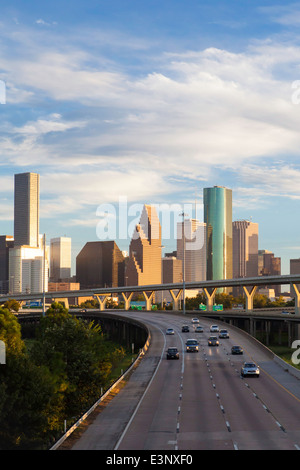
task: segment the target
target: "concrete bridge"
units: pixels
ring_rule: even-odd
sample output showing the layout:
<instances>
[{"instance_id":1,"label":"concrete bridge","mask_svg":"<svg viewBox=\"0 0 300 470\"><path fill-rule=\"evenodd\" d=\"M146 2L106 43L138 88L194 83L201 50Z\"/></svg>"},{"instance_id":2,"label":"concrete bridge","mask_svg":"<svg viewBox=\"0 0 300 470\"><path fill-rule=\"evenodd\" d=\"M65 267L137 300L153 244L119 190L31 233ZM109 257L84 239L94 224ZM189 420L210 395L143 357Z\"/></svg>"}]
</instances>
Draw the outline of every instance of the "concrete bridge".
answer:
<instances>
[{"instance_id":1,"label":"concrete bridge","mask_svg":"<svg viewBox=\"0 0 300 470\"><path fill-rule=\"evenodd\" d=\"M107 299L113 295L122 295L126 311L130 308L130 301L135 293L143 293L146 303L146 310L151 310L152 301L155 292L160 291L169 291L173 300L173 310L178 310L180 298L187 290L193 290L202 289L206 297L207 312L213 312L214 297L218 289L237 287L241 287L246 297L246 311L253 311L253 299L258 287L270 285L289 285L291 296L295 298L295 315L300 315L300 293L299 289L300 281L300 274L295 275L265 276L246 278L240 278L221 280L215 280L191 282L185 282L170 284L157 284L141 286L135 286L100 288L96 288L84 290L31 293L26 293L6 295L0 296L0 302L3 303L13 297L17 301L35 300L40 299L44 301L51 300L64 301L67 308L69 305L69 297L93 297L97 299L101 310L105 310Z\"/></svg>"}]
</instances>

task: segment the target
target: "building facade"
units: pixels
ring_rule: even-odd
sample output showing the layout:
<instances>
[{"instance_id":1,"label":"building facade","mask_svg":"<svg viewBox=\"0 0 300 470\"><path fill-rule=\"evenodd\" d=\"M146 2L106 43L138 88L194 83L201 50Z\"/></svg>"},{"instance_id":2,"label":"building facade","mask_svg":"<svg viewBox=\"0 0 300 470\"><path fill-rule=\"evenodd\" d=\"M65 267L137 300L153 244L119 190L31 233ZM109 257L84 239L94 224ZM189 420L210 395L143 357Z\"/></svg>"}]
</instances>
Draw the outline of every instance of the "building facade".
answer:
<instances>
[{"instance_id":1,"label":"building facade","mask_svg":"<svg viewBox=\"0 0 300 470\"><path fill-rule=\"evenodd\" d=\"M206 280L206 224L202 223L195 219L188 219L177 224L177 258L182 261L182 265L184 265L185 276L184 278L186 282Z\"/></svg>"},{"instance_id":2,"label":"building facade","mask_svg":"<svg viewBox=\"0 0 300 470\"><path fill-rule=\"evenodd\" d=\"M162 257L161 232L161 227L156 210L152 205L144 205L139 223L135 228L130 244L125 277L125 281L127 286L141 285L160 284L162 280L162 266L161 261Z\"/></svg>"},{"instance_id":3,"label":"building facade","mask_svg":"<svg viewBox=\"0 0 300 470\"><path fill-rule=\"evenodd\" d=\"M124 286L124 256L114 241L98 241L94 242L87 242L76 258L76 280L80 285L80 289L85 289L105 287L113 287Z\"/></svg>"},{"instance_id":4,"label":"building facade","mask_svg":"<svg viewBox=\"0 0 300 470\"><path fill-rule=\"evenodd\" d=\"M34 173L23 173L15 175L14 198L14 246L23 246L39 247L39 201L40 179L38 174Z\"/></svg>"},{"instance_id":5,"label":"building facade","mask_svg":"<svg viewBox=\"0 0 300 470\"><path fill-rule=\"evenodd\" d=\"M273 252L266 250L258 250L258 262L259 270L258 275L262 276L266 276L281 275L281 257L275 257ZM271 289L274 289L276 296L279 296L281 292L281 285L275 285L273 286L267 286Z\"/></svg>"},{"instance_id":6,"label":"building facade","mask_svg":"<svg viewBox=\"0 0 300 470\"><path fill-rule=\"evenodd\" d=\"M22 245L9 249L9 293L15 294L22 293L40 293L48 290L48 277L49 269L47 252L45 258L43 246L39 247L31 247Z\"/></svg>"},{"instance_id":7,"label":"building facade","mask_svg":"<svg viewBox=\"0 0 300 470\"><path fill-rule=\"evenodd\" d=\"M54 238L50 240L50 278L51 282L59 282L60 280L69 279L71 278L71 238L65 237L60 237L58 238Z\"/></svg>"},{"instance_id":8,"label":"building facade","mask_svg":"<svg viewBox=\"0 0 300 470\"><path fill-rule=\"evenodd\" d=\"M0 236L0 294L7 294L9 291L9 249L14 247L14 240L13 236L2 235L4 236Z\"/></svg>"},{"instance_id":9,"label":"building facade","mask_svg":"<svg viewBox=\"0 0 300 470\"><path fill-rule=\"evenodd\" d=\"M232 279L232 190L221 186L215 186L211 188L204 188L203 192L204 210L204 222L206 225L206 266L207 280L211 280Z\"/></svg>"}]
</instances>

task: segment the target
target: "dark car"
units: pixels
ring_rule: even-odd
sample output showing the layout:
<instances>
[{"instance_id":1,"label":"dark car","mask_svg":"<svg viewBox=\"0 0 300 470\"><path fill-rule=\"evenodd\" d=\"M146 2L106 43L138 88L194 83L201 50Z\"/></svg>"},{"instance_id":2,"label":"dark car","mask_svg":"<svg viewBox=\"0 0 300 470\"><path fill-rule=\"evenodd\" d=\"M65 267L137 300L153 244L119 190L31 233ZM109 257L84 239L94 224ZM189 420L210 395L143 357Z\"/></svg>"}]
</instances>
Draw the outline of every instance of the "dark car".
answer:
<instances>
[{"instance_id":1,"label":"dark car","mask_svg":"<svg viewBox=\"0 0 300 470\"><path fill-rule=\"evenodd\" d=\"M184 325L183 327L182 325L182 332L189 332L189 326L188 325Z\"/></svg>"},{"instance_id":2,"label":"dark car","mask_svg":"<svg viewBox=\"0 0 300 470\"><path fill-rule=\"evenodd\" d=\"M177 348L175 347L169 347L167 350L167 357L168 361L170 359L179 359L179 353Z\"/></svg>"},{"instance_id":3,"label":"dark car","mask_svg":"<svg viewBox=\"0 0 300 470\"><path fill-rule=\"evenodd\" d=\"M186 342L186 351L189 352L198 352L198 341L195 339L188 339Z\"/></svg>"},{"instance_id":4,"label":"dark car","mask_svg":"<svg viewBox=\"0 0 300 470\"><path fill-rule=\"evenodd\" d=\"M243 350L241 346L237 345L236 345L232 347L231 352L233 354L243 354Z\"/></svg>"}]
</instances>

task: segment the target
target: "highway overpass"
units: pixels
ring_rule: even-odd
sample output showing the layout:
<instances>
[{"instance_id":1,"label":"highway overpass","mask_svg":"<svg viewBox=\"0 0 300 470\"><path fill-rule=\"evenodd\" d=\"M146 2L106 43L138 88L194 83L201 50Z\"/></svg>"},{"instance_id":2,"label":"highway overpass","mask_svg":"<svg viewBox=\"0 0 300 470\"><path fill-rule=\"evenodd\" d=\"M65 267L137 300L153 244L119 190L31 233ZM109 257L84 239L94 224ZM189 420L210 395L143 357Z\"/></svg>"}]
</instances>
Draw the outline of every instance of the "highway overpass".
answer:
<instances>
[{"instance_id":1,"label":"highway overpass","mask_svg":"<svg viewBox=\"0 0 300 470\"><path fill-rule=\"evenodd\" d=\"M100 288L72 291L61 291L41 293L20 293L0 296L0 301L3 302L11 298L21 301L41 299L49 300L64 300L67 305L69 297L93 297L98 299L101 311L105 309L107 298L114 294L122 296L125 304L125 311L129 309L131 300L134 293L143 293L146 303L146 310L151 310L151 305L154 293L158 291L169 291L173 300L173 309L178 311L180 296L187 290L193 290L202 289L206 297L207 312L213 311L214 297L218 289L224 288L241 287L246 297L246 310L250 312L253 308L253 298L258 287L270 285L289 285L291 296L295 298L295 314L300 316L300 294L298 286L300 283L300 274L298 275L264 276L245 278L241 278L222 280L216 280L167 284L160 284L140 286L131 286Z\"/></svg>"}]
</instances>

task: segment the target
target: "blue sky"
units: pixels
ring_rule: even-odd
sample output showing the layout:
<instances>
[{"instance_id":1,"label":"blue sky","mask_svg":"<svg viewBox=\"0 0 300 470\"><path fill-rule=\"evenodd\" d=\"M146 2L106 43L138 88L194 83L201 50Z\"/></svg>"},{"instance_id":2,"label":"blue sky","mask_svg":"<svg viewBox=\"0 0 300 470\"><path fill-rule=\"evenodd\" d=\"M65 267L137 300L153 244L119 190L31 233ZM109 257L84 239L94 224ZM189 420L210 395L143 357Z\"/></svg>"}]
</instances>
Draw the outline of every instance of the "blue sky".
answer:
<instances>
[{"instance_id":1,"label":"blue sky","mask_svg":"<svg viewBox=\"0 0 300 470\"><path fill-rule=\"evenodd\" d=\"M270 250L282 258L282 274L289 274L289 259L300 257L299 231L300 177L300 91L300 2L240 0L226 1L133 0L57 1L49 2L14 0L2 7L0 26L0 78L6 87L6 104L1 104L0 161L0 233L13 235L13 174L32 170L41 174L41 233L46 233L47 238L66 235L72 237L74 258L87 241L96 240L103 204L117 205L120 197L126 197L130 206L143 203L164 204L192 204L197 197L198 218L202 220L202 192L204 187L223 185L233 189L233 220L251 219L259 224L259 248ZM163 240L167 250L177 248L172 240ZM128 249L129 237L118 242L121 249Z\"/></svg>"}]
</instances>

